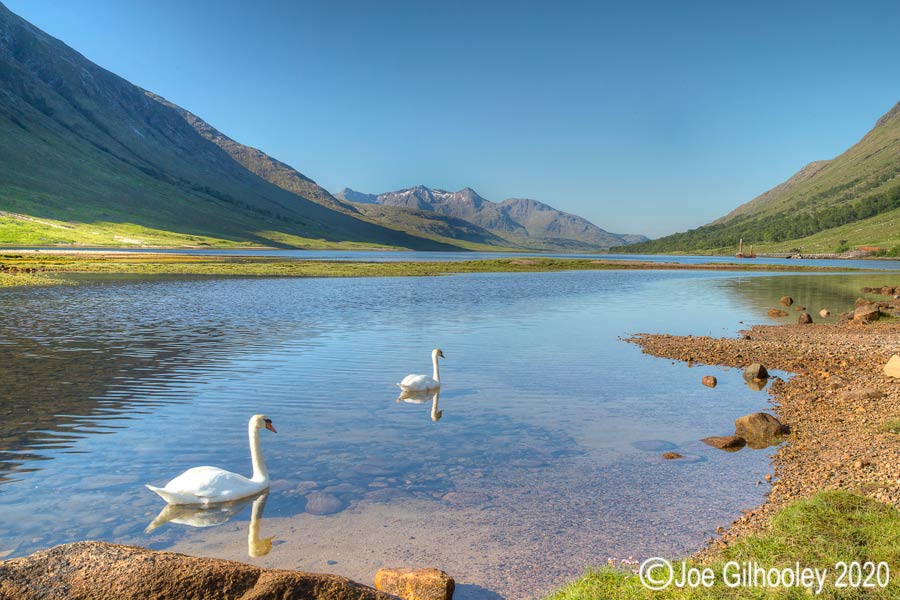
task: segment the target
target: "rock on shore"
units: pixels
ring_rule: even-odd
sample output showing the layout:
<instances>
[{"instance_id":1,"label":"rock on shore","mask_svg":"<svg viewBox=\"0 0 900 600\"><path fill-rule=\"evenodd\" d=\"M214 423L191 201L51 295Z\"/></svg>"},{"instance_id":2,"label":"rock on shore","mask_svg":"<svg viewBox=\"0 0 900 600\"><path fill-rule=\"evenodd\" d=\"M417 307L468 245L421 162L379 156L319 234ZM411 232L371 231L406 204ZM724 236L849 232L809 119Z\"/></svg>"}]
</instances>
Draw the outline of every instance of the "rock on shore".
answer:
<instances>
[{"instance_id":1,"label":"rock on shore","mask_svg":"<svg viewBox=\"0 0 900 600\"><path fill-rule=\"evenodd\" d=\"M0 562L0 598L20 600L88 600L112 599L121 600L178 599L278 600L290 598L301 598L305 600L397 600L392 596L339 576L260 568L242 563L217 559L193 557L169 552L158 552L142 548L98 542L76 542L37 552L27 557Z\"/></svg>"},{"instance_id":2,"label":"rock on shore","mask_svg":"<svg viewBox=\"0 0 900 600\"><path fill-rule=\"evenodd\" d=\"M375 574L376 589L398 596L404 600L451 600L455 587L455 583L452 577L440 570L431 568L418 569L402 568L382 568Z\"/></svg>"}]
</instances>

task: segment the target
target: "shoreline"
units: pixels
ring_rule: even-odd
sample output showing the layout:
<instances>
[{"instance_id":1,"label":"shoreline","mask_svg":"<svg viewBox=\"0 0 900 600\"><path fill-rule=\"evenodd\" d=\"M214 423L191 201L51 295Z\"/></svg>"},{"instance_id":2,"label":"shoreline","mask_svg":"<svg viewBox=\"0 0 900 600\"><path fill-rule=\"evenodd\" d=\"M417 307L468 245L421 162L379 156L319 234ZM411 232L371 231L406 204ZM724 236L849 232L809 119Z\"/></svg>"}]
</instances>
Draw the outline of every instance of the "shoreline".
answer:
<instances>
[{"instance_id":1,"label":"shoreline","mask_svg":"<svg viewBox=\"0 0 900 600\"><path fill-rule=\"evenodd\" d=\"M686 263L570 258L517 257L460 261L398 261L374 262L330 260L288 259L264 256L165 254L156 253L64 251L60 252L32 251L6 254L0 251L0 287L52 285L78 283L64 278L69 274L142 275L233 277L389 277L434 276L471 273L524 272L547 272L585 270L667 270L765 272L817 272L830 273L863 272L853 268L781 265L757 263Z\"/></svg>"},{"instance_id":2,"label":"shoreline","mask_svg":"<svg viewBox=\"0 0 900 600\"><path fill-rule=\"evenodd\" d=\"M772 411L790 431L771 459L774 473L766 502L748 510L695 556L702 560L746 535L762 532L772 515L795 500L808 498L821 491L840 490L857 493L900 508L900 466L895 459L900 453L900 435L892 432L888 424L900 417L900 385L881 371L889 358L897 351L896 340L900 334L900 323L875 323L864 325L851 322L801 325L754 325L738 338L680 337L663 334L638 334L627 340L640 346L645 354L686 362L690 365L715 365L741 369L751 363L759 362L768 368L791 373L790 379L771 378L770 390Z\"/></svg>"}]
</instances>

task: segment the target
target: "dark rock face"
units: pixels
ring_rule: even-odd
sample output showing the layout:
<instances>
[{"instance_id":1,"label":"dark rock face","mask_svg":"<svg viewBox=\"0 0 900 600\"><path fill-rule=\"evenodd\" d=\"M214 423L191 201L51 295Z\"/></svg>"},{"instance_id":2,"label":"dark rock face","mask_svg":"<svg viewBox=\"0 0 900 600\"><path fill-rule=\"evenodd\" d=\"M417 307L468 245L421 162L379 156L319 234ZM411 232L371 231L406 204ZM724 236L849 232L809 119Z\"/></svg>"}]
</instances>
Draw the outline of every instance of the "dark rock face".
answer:
<instances>
[{"instance_id":1,"label":"dark rock face","mask_svg":"<svg viewBox=\"0 0 900 600\"><path fill-rule=\"evenodd\" d=\"M455 589L455 582L447 573L433 568L416 569L404 568L384 568L376 572L375 583L377 589L399 597L405 600L451 600Z\"/></svg>"},{"instance_id":2,"label":"dark rock face","mask_svg":"<svg viewBox=\"0 0 900 600\"><path fill-rule=\"evenodd\" d=\"M799 315L798 322L800 324L812 324L813 320L811 316L807 312L803 312Z\"/></svg>"},{"instance_id":3,"label":"dark rock face","mask_svg":"<svg viewBox=\"0 0 900 600\"><path fill-rule=\"evenodd\" d=\"M167 552L157 552L141 548L97 542L75 542L0 563L0 598L22 600L92 600L199 599L278 600L289 598L324 600L394 600L392 596L339 576L260 568L242 563L208 558L200 558Z\"/></svg>"}]
</instances>

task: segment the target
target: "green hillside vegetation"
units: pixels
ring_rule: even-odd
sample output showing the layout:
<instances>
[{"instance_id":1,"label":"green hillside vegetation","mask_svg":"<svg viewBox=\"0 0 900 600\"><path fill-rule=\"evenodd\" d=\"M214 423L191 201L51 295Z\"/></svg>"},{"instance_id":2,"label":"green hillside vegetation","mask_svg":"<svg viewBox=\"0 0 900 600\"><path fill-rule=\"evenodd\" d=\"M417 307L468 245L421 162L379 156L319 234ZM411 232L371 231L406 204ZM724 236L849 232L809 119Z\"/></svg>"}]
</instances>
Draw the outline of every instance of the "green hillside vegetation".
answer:
<instances>
[{"instance_id":1,"label":"green hillside vegetation","mask_svg":"<svg viewBox=\"0 0 900 600\"><path fill-rule=\"evenodd\" d=\"M833 252L841 246L880 246L887 249L900 245L900 231L896 226L900 217L900 102L876 123L875 127L854 146L833 160L811 163L786 182L765 193L718 220L699 228L628 247L628 252L658 252L735 251L740 240L754 244L757 251L786 252L796 248L806 252Z\"/></svg>"},{"instance_id":2,"label":"green hillside vegetation","mask_svg":"<svg viewBox=\"0 0 900 600\"><path fill-rule=\"evenodd\" d=\"M418 237L334 210L316 195L318 186L306 177L295 191L279 187L255 174L195 130L181 112L121 78L91 63L78 53L0 6L0 212L0 244L171 245L273 245L317 248L366 246L450 250L458 247Z\"/></svg>"}]
</instances>

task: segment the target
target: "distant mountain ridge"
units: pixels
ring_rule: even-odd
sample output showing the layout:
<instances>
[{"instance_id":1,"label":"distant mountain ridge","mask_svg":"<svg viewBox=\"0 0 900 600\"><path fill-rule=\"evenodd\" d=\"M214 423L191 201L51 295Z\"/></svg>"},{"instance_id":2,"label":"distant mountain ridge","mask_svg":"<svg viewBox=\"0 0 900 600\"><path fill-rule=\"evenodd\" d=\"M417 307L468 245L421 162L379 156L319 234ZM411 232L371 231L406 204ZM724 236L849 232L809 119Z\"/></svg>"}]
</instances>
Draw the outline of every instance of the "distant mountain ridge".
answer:
<instances>
[{"instance_id":1,"label":"distant mountain ridge","mask_svg":"<svg viewBox=\"0 0 900 600\"><path fill-rule=\"evenodd\" d=\"M592 250L609 248L646 240L644 236L611 233L600 228L584 218L558 210L537 200L513 198L497 203L484 198L468 187L454 192L420 186L376 195L362 193L346 188L336 195L340 199L352 202L393 206L416 211L428 211L466 221L483 229L515 246L527 248L549 250Z\"/></svg>"},{"instance_id":2,"label":"distant mountain ridge","mask_svg":"<svg viewBox=\"0 0 900 600\"><path fill-rule=\"evenodd\" d=\"M860 141L836 158L809 163L789 179L707 225L634 246L636 252L670 252L736 250L740 240L755 244L757 250L784 252L798 249L807 252L834 252L838 247L869 246L900 250L900 159L900 101L876 122L874 126Z\"/></svg>"}]
</instances>

